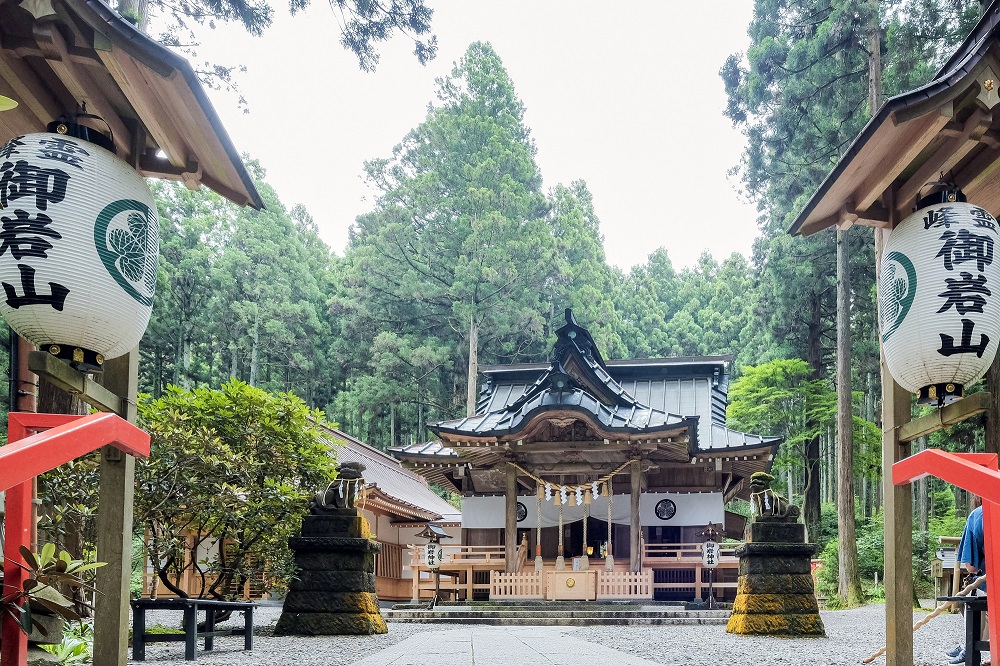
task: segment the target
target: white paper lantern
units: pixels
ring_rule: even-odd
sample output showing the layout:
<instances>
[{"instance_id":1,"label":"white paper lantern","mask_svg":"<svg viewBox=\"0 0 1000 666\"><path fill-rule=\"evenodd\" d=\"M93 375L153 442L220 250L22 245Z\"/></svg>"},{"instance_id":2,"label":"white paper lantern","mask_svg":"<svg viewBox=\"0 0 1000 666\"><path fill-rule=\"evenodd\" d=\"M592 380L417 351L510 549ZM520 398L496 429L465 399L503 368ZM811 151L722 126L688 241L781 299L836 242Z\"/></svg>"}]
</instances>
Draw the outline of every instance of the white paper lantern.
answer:
<instances>
[{"instance_id":1,"label":"white paper lantern","mask_svg":"<svg viewBox=\"0 0 1000 666\"><path fill-rule=\"evenodd\" d=\"M879 277L879 317L881 337L889 372L901 386L918 395L918 401L931 404L945 404L961 398L964 388L984 375L995 356L1000 338L1000 265L993 260L999 234L997 221L986 210L966 202L959 191L935 194L937 203L920 208L893 229L885 245Z\"/></svg>"},{"instance_id":2,"label":"white paper lantern","mask_svg":"<svg viewBox=\"0 0 1000 666\"><path fill-rule=\"evenodd\" d=\"M40 133L17 137L0 148L0 278L5 295L0 296L0 313L17 333L42 348L86 367L130 351L141 340L150 316L156 278L159 226L155 204L146 183L131 166L105 149L87 141L59 134Z\"/></svg>"}]
</instances>

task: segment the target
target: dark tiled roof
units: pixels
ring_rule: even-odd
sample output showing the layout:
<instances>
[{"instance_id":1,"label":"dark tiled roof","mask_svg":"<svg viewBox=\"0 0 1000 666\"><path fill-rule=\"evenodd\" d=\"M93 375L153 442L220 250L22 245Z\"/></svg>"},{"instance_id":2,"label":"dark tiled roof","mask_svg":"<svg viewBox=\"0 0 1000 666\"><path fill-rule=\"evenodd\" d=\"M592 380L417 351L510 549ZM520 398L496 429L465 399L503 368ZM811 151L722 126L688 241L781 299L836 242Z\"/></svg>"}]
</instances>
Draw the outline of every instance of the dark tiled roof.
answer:
<instances>
[{"instance_id":1,"label":"dark tiled roof","mask_svg":"<svg viewBox=\"0 0 1000 666\"><path fill-rule=\"evenodd\" d=\"M654 409L634 401L621 405L606 406L589 393L578 388L563 392L546 388L527 393L508 407L477 416L432 424L432 429L439 433L464 434L471 436L500 436L518 431L537 413L544 411L573 411L592 417L598 425L610 432L652 432L696 427L698 417L685 417Z\"/></svg>"},{"instance_id":2,"label":"dark tiled roof","mask_svg":"<svg viewBox=\"0 0 1000 666\"><path fill-rule=\"evenodd\" d=\"M489 367L483 371L488 381L480 395L475 416L429 424L431 429L446 441L458 443L465 437L472 441L486 439L513 440L542 413L578 414L604 435L688 435L661 445L667 449L683 444L692 457L705 453L727 454L756 448L773 449L782 439L742 433L725 427L729 364L732 356L693 357L605 362L589 333L567 312L567 325L558 330L551 363ZM394 449L394 453L412 461L419 460L434 466L471 460L472 450L458 454L437 442Z\"/></svg>"}]
</instances>

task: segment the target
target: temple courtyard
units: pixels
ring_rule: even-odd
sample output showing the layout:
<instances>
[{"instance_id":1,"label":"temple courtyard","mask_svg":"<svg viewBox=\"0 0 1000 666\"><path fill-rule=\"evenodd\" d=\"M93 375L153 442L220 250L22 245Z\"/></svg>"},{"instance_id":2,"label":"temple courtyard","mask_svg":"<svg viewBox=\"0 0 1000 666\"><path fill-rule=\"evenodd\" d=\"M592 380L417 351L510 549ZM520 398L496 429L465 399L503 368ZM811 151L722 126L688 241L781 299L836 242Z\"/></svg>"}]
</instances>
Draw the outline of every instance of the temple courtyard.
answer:
<instances>
[{"instance_id":1,"label":"temple courtyard","mask_svg":"<svg viewBox=\"0 0 1000 666\"><path fill-rule=\"evenodd\" d=\"M715 666L722 664L796 665L807 664L859 664L884 644L885 608L880 604L847 611L821 611L828 638L789 638L747 637L727 634L723 625L612 626L569 627L497 626L389 623L389 634L372 636L281 637L271 636L281 606L263 605L255 612L256 638L253 651L242 651L242 637L217 637L214 653L200 652L196 662L184 662L182 645L174 642L148 645L146 663L176 666L195 663L205 666L240 665L348 666L514 666L579 666L586 663L607 666L640 666L644 664ZM914 666L947 664L944 651L958 643L963 635L962 615L943 613L914 634ZM176 620L176 616L165 616L164 625ZM915 612L914 622L925 614ZM872 663L884 664L884 657Z\"/></svg>"}]
</instances>

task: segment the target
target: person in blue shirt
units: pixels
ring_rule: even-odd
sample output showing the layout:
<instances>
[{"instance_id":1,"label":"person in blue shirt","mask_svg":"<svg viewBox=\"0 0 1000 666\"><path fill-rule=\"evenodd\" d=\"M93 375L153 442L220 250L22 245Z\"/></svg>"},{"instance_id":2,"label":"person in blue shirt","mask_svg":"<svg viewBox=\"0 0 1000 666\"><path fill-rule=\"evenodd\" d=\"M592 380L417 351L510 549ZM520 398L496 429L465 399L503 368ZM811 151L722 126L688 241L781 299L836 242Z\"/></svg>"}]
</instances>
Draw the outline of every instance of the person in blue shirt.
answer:
<instances>
[{"instance_id":1,"label":"person in blue shirt","mask_svg":"<svg viewBox=\"0 0 1000 666\"><path fill-rule=\"evenodd\" d=\"M961 537L956 556L956 566L960 566L971 575L977 577L985 574L985 554L983 516L981 502L981 498L975 497L973 501L975 507L969 515ZM960 645L946 653L952 660L948 663L955 664L964 663L966 658L966 651L964 645ZM982 613L982 639L987 641L989 637L986 613ZM985 581L972 593L980 596L986 594L986 583Z\"/></svg>"}]
</instances>

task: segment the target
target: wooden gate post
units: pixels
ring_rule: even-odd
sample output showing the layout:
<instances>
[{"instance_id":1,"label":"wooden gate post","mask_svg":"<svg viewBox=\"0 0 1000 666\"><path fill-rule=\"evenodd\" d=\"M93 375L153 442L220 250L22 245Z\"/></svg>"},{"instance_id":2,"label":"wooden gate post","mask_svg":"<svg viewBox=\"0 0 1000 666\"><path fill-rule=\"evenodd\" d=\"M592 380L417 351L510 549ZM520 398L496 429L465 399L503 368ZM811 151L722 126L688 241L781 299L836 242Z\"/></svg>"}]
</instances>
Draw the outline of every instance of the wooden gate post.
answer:
<instances>
[{"instance_id":1,"label":"wooden gate post","mask_svg":"<svg viewBox=\"0 0 1000 666\"><path fill-rule=\"evenodd\" d=\"M97 522L97 555L99 560L108 563L97 570L96 586L99 591L95 605L93 666L125 666L128 655L127 644L130 603L129 583L131 575L135 458L111 447L104 447L101 453L99 499ZM104 386L116 395L122 397L119 415L133 424L136 420L136 408L138 361L138 347L128 354L105 363Z\"/></svg>"}]
</instances>

